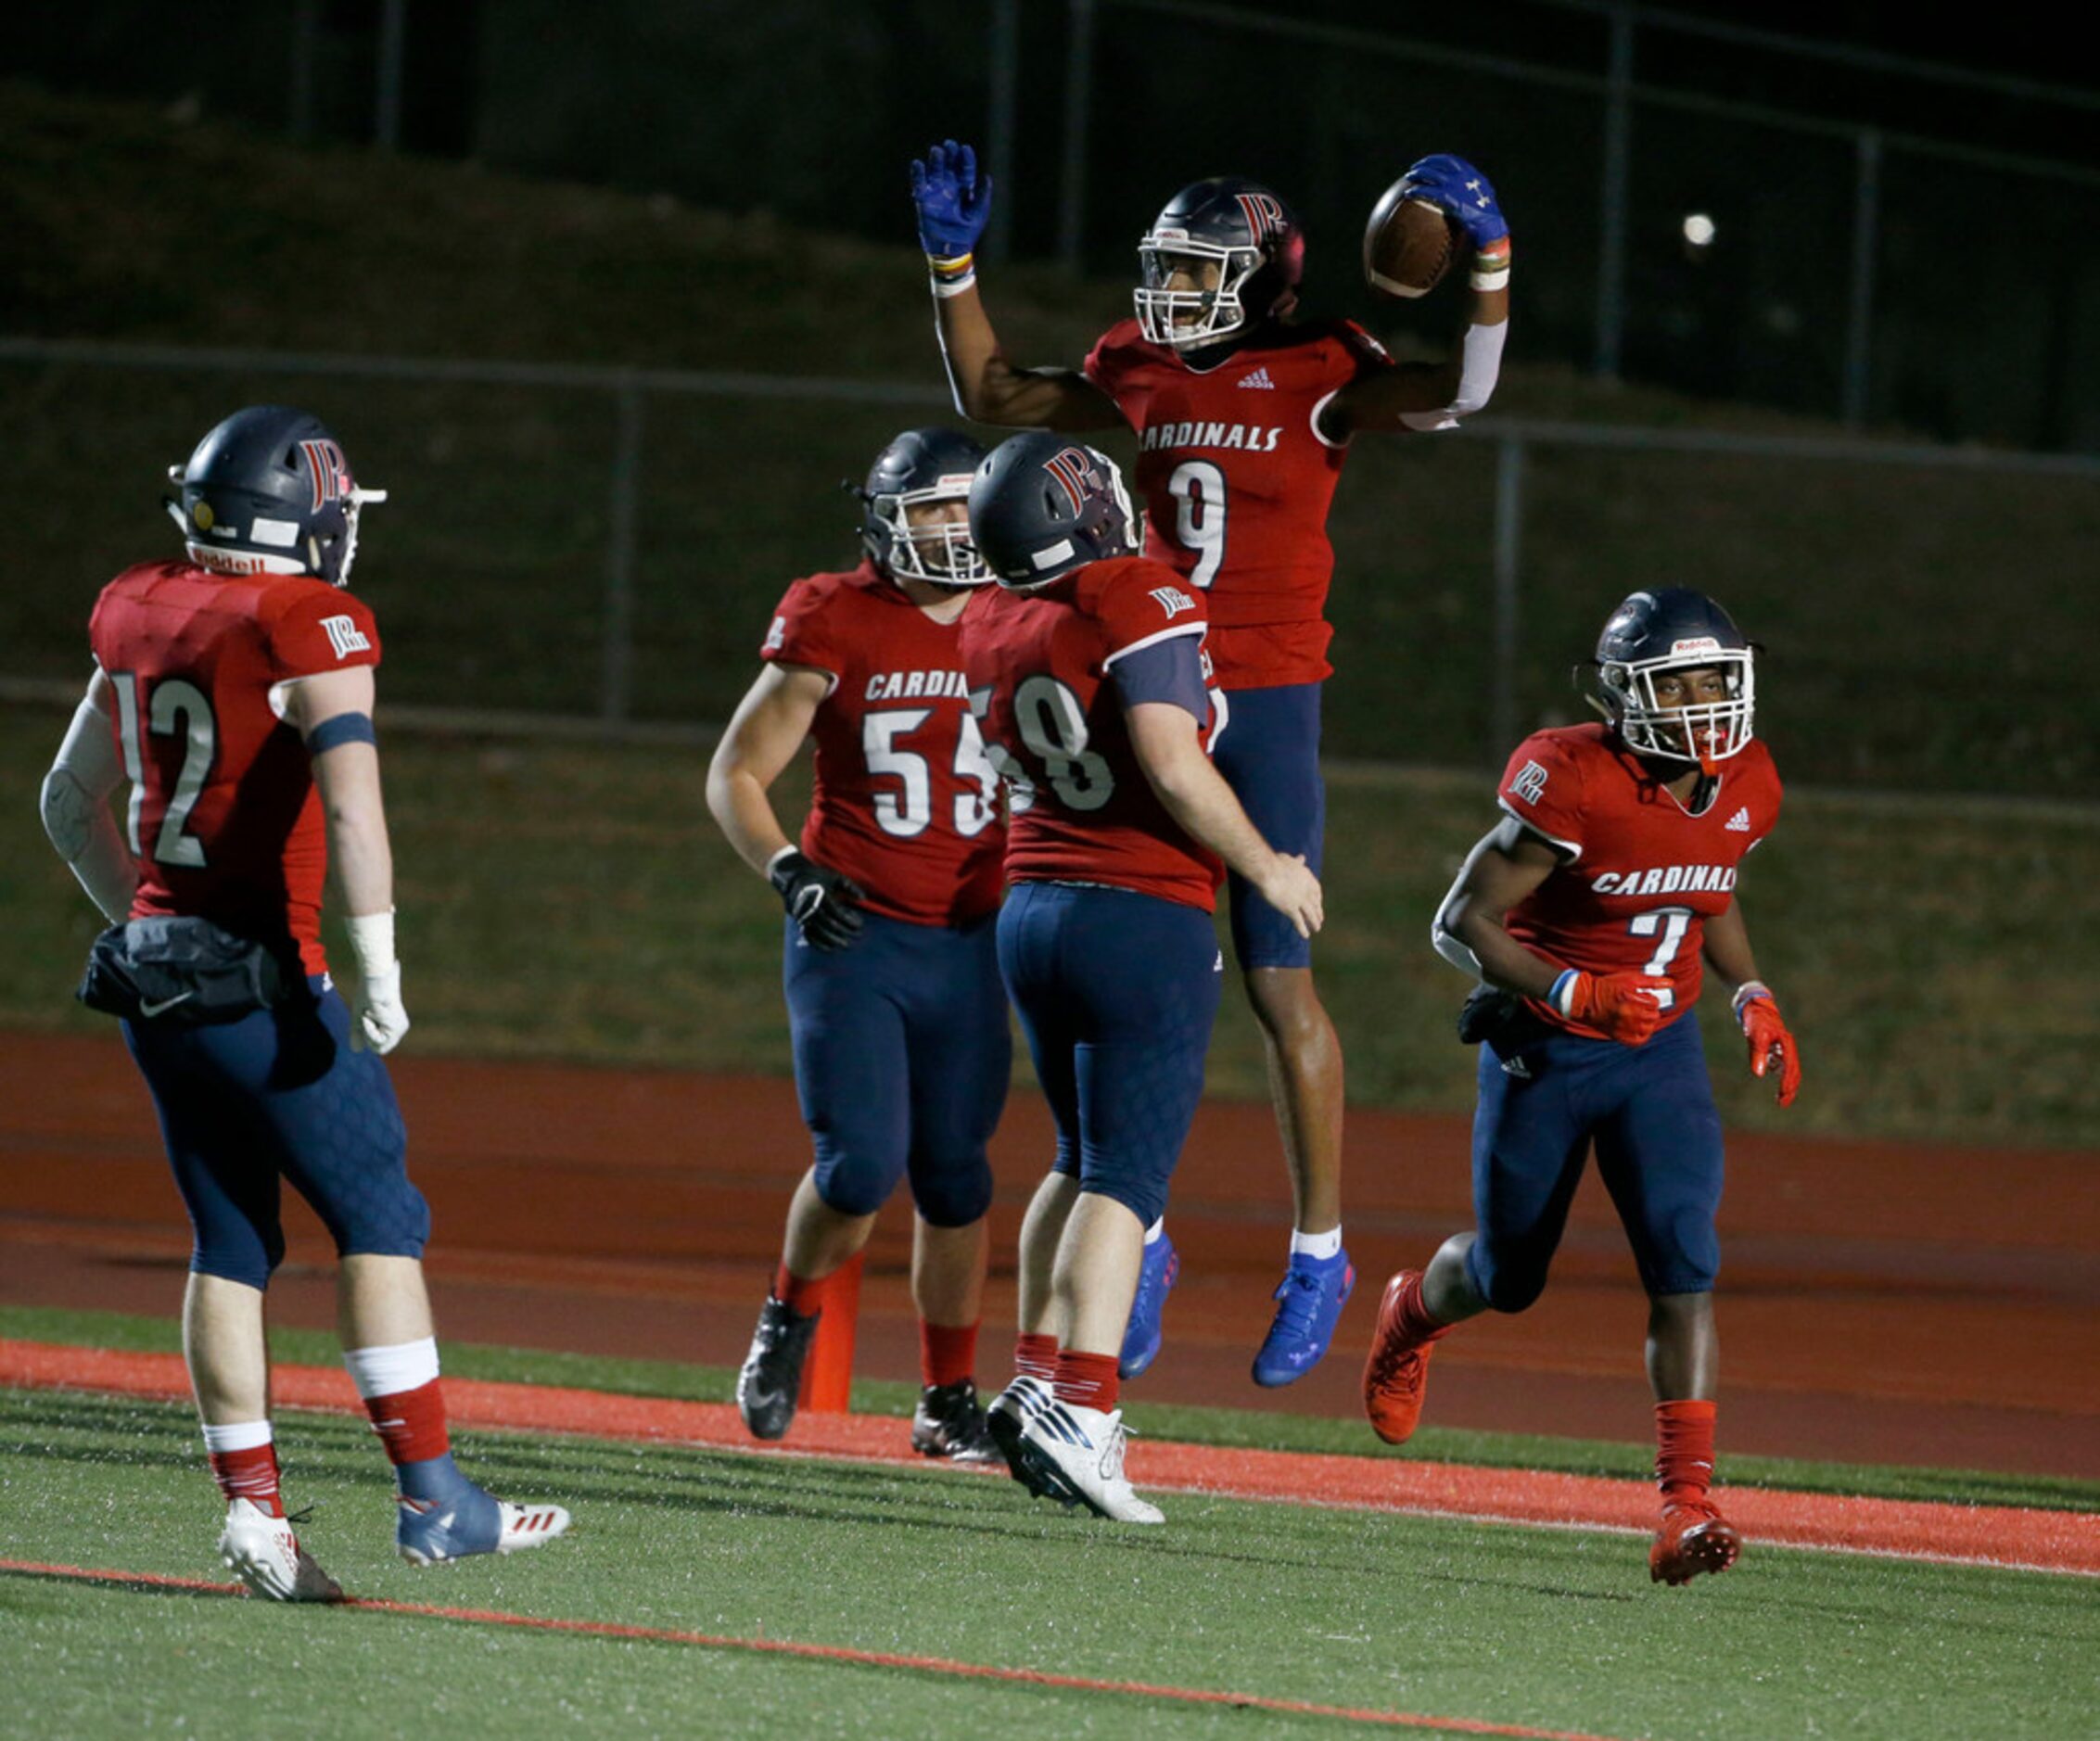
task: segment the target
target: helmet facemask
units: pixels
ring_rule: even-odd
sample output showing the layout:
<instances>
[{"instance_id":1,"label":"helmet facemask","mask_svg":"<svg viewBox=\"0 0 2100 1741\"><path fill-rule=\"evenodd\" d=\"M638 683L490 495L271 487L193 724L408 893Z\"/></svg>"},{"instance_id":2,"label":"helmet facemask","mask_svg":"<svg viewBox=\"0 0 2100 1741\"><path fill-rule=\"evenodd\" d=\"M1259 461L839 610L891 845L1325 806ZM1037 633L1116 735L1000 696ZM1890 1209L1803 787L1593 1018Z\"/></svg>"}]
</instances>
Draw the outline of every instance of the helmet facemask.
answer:
<instances>
[{"instance_id":1,"label":"helmet facemask","mask_svg":"<svg viewBox=\"0 0 2100 1741\"><path fill-rule=\"evenodd\" d=\"M1137 318L1145 339L1178 349L1203 348L1241 332L1252 320L1242 295L1266 262L1262 250L1249 247L1228 247L1190 238L1184 232L1154 229L1139 243L1140 284L1133 292ZM1168 282L1178 273L1202 279L1203 267L1214 265L1217 273L1215 288L1169 288Z\"/></svg>"},{"instance_id":2,"label":"helmet facemask","mask_svg":"<svg viewBox=\"0 0 2100 1741\"><path fill-rule=\"evenodd\" d=\"M886 565L893 578L908 578L944 587L977 587L993 578L974 543L967 520L945 520L915 526L910 522L909 509L919 504L954 502L966 502L974 472L942 477L927 488L870 497L870 514L888 530Z\"/></svg>"},{"instance_id":3,"label":"helmet facemask","mask_svg":"<svg viewBox=\"0 0 2100 1741\"><path fill-rule=\"evenodd\" d=\"M1678 642L1667 655L1638 661L1600 660L1597 666L1602 699L1627 747L1639 755L1694 765L1710 777L1717 771L1718 764L1740 753L1752 737L1754 701L1753 654L1750 648L1725 648L1711 640L1696 643ZM1728 693L1726 701L1671 706L1658 701L1655 680L1665 673L1712 668L1723 670Z\"/></svg>"}]
</instances>

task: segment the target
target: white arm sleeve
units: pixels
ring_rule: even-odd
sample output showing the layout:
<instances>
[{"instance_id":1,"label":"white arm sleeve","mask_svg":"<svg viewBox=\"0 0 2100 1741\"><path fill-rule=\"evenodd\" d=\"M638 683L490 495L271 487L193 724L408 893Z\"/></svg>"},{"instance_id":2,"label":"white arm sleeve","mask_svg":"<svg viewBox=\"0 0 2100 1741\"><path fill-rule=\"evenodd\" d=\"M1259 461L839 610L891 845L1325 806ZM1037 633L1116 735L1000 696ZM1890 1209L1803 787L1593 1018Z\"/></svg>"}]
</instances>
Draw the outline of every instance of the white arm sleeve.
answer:
<instances>
[{"instance_id":1,"label":"white arm sleeve","mask_svg":"<svg viewBox=\"0 0 2100 1741\"><path fill-rule=\"evenodd\" d=\"M138 868L119 832L107 802L123 779L113 743L108 718L84 698L74 714L55 762L41 788L40 807L45 829L54 846L91 898L112 924L126 920L138 880Z\"/></svg>"},{"instance_id":2,"label":"white arm sleeve","mask_svg":"<svg viewBox=\"0 0 2100 1741\"><path fill-rule=\"evenodd\" d=\"M1437 411L1402 413L1401 421L1406 427L1422 432L1454 428L1461 418L1486 406L1498 380L1500 362L1508 325L1506 320L1492 325L1470 324L1462 340L1460 379L1456 396L1448 406Z\"/></svg>"}]
</instances>

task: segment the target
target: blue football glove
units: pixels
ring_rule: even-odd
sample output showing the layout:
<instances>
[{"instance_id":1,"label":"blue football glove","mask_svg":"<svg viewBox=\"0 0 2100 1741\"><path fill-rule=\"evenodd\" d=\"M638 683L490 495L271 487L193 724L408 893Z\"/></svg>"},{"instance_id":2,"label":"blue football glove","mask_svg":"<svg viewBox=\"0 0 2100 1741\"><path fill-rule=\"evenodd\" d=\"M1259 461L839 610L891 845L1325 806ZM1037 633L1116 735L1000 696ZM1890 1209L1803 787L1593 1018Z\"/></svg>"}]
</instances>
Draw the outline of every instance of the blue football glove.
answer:
<instances>
[{"instance_id":1,"label":"blue football glove","mask_svg":"<svg viewBox=\"0 0 2100 1741\"><path fill-rule=\"evenodd\" d=\"M936 259L953 259L973 252L988 222L991 189L991 177L979 175L974 147L949 140L930 148L923 159L913 159L910 168L911 191L917 211L920 240L926 254Z\"/></svg>"},{"instance_id":2,"label":"blue football glove","mask_svg":"<svg viewBox=\"0 0 2100 1741\"><path fill-rule=\"evenodd\" d=\"M1493 187L1483 174L1461 158L1438 153L1419 160L1408 169L1404 178L1404 197L1418 198L1446 212L1463 227L1476 250L1483 249L1510 235Z\"/></svg>"}]
</instances>

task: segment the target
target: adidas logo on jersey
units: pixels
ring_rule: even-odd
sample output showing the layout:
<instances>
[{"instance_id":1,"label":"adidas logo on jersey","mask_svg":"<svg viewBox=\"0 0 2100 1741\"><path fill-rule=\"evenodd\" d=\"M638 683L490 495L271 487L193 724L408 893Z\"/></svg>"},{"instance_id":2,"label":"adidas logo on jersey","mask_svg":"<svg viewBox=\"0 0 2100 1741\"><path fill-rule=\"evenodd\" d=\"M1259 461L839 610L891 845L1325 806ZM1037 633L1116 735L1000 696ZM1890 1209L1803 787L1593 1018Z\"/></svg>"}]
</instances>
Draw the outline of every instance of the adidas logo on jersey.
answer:
<instances>
[{"instance_id":1,"label":"adidas logo on jersey","mask_svg":"<svg viewBox=\"0 0 2100 1741\"><path fill-rule=\"evenodd\" d=\"M1241 378L1237 385L1243 388L1275 390L1275 386L1265 366L1258 368L1251 374Z\"/></svg>"},{"instance_id":2,"label":"adidas logo on jersey","mask_svg":"<svg viewBox=\"0 0 2100 1741\"><path fill-rule=\"evenodd\" d=\"M1725 832L1750 832L1751 824L1749 809L1745 807L1737 809L1725 826Z\"/></svg>"}]
</instances>

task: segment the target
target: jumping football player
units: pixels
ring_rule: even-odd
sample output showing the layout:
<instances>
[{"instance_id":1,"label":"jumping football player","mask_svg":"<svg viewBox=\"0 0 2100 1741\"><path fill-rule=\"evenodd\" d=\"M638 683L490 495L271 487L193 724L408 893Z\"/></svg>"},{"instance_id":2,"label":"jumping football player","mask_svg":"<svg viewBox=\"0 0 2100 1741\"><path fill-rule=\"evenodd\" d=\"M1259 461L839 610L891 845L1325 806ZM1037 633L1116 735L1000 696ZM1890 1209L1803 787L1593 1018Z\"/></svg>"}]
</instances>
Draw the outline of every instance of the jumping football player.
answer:
<instances>
[{"instance_id":1,"label":"jumping football player","mask_svg":"<svg viewBox=\"0 0 2100 1741\"><path fill-rule=\"evenodd\" d=\"M973 250L989 217L991 189L970 147L948 141L911 166L920 236L929 260L939 337L959 410L986 424L1080 431L1127 426L1139 438L1136 483L1147 507L1147 553L1204 595L1216 683L1228 696L1233 729L1220 742L1216 765L1266 838L1321 867L1325 796L1318 766L1320 693L1331 629L1322 616L1333 563L1326 516L1353 436L1363 432L1446 429L1486 402L1497 377L1508 314L1508 233L1486 178L1453 156L1427 157L1407 172L1413 196L1446 210L1473 245L1470 323L1449 364L1395 366L1371 337L1346 320L1292 324L1305 241L1292 212L1270 190L1238 176L1186 186L1162 210L1140 243L1135 319L1117 323L1096 344L1081 370L1017 368L1002 351L978 291ZM1234 871L1229 909L1236 956L1266 1045L1272 1097L1295 1205L1289 1266L1252 1376L1262 1386L1292 1383L1323 1358L1354 1279L1340 1226L1344 1075L1339 1041L1312 981L1309 942ZM1169 1239L1154 1226L1122 1366L1126 1377L1143 1371L1160 1347L1160 1309L1178 1266Z\"/></svg>"},{"instance_id":2,"label":"jumping football player","mask_svg":"<svg viewBox=\"0 0 2100 1741\"><path fill-rule=\"evenodd\" d=\"M1741 1539L1712 1502L1719 1353L1711 1296L1720 1257L1714 1221L1723 1186L1723 1137L1694 1014L1706 962L1729 990L1754 1074L1775 1076L1778 1104L1791 1104L1801 1078L1797 1047L1758 971L1736 892L1740 863L1776 822L1782 790L1769 753L1752 735L1753 649L1724 609L1696 591L1667 588L1632 593L1609 618L1596 651L1598 698L1610 722L1540 731L1515 749L1499 787L1503 820L1477 844L1434 921L1438 950L1483 982L1468 1002L1460 1036L1482 1045L1472 1150L1476 1228L1445 1240L1423 1271L1402 1270L1387 1283L1363 1380L1366 1409L1380 1437L1398 1444L1416 1430L1433 1345L1455 1325L1488 1310L1521 1313L1539 1298L1590 1148L1625 1227L1649 1302L1646 1364L1654 1396L1662 1514L1649 1558L1653 1579L1677 1584L1734 1564Z\"/></svg>"},{"instance_id":3,"label":"jumping football player","mask_svg":"<svg viewBox=\"0 0 2100 1741\"><path fill-rule=\"evenodd\" d=\"M974 603L962 620L962 652L973 700L1010 792L1009 893L998 923L999 962L1059 1130L1056 1158L1025 1217L1020 1261L1018 1376L993 1404L990 1421L1015 1477L1031 1489L1124 1522L1162 1520L1124 1477L1118 1359L1142 1266L1145 1228L1157 1223L1201 1091L1222 964L1212 922L1216 887L1228 865L1303 936L1321 924L1321 887L1302 856L1273 851L1211 763L1207 750L1228 719L1203 663L1204 598L1165 565L1136 555L1131 507L1114 463L1094 450L1050 434L1009 438L986 459L970 493L971 531L999 586Z\"/></svg>"},{"instance_id":4,"label":"jumping football player","mask_svg":"<svg viewBox=\"0 0 2100 1741\"><path fill-rule=\"evenodd\" d=\"M922 1326L922 1388L910 1442L924 1455L996 1461L973 1380L993 1181L986 1149L1005 1103L1012 1048L993 934L1004 837L995 776L966 701L956 620L987 576L969 537L966 497L983 450L966 436L935 427L904 431L878 455L861 494L863 561L854 570L799 578L788 588L760 650L764 666L725 731L709 769L708 806L737 853L775 887L785 906L784 975L798 1094L816 1153L790 1204L783 1251L737 1383L739 1410L756 1437L779 1440L789 1428L828 1278L864 1247L882 1206L908 1173L917 1214L911 1282ZM808 736L815 737L814 800L796 845L783 832L767 793Z\"/></svg>"},{"instance_id":5,"label":"jumping football player","mask_svg":"<svg viewBox=\"0 0 2100 1741\"><path fill-rule=\"evenodd\" d=\"M398 1550L416 1565L541 1545L568 1528L564 1508L501 1503L462 1474L452 1455L422 1258L429 1210L404 1170L405 1135L383 1055L408 1031L394 939L392 868L372 716L380 644L371 610L347 591L363 505L385 494L357 488L339 445L316 419L285 406L241 410L208 433L184 466L171 468L185 557L129 567L103 591L89 623L96 670L42 789L43 820L53 844L114 927L97 941L83 997L115 1014L152 1096L195 1238L184 1316L184 1344L211 1468L228 1505L218 1552L255 1595L287 1601L339 1600L341 1591L299 1544L282 1502L270 1412L264 1290L285 1252L279 1190L286 1180L318 1212L339 1251L338 1322L347 1366L396 1471ZM354 1014L333 988L319 932L325 873L333 863L361 975ZM120 834L107 800L129 776L126 830Z\"/></svg>"}]
</instances>

